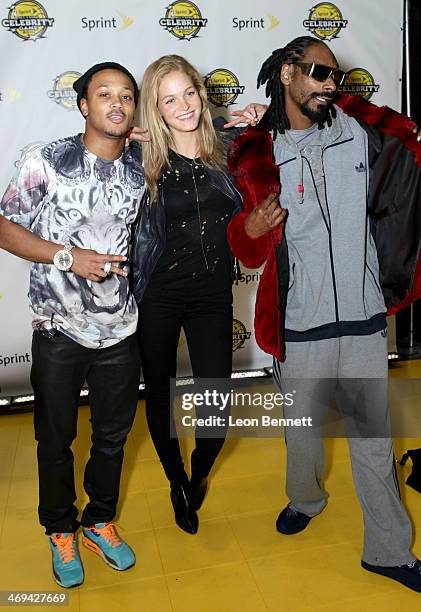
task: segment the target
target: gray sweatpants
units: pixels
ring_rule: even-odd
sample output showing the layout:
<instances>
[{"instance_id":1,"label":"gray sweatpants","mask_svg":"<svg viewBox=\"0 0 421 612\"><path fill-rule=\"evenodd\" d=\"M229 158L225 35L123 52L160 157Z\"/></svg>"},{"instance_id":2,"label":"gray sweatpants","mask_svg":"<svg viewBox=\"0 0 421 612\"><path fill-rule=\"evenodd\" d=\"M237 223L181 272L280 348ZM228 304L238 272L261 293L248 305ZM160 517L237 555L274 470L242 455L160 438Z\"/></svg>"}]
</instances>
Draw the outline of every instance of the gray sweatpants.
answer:
<instances>
[{"instance_id":1,"label":"gray sweatpants","mask_svg":"<svg viewBox=\"0 0 421 612\"><path fill-rule=\"evenodd\" d=\"M350 452L354 482L364 517L364 541L363 560L373 565L394 566L412 562L415 558L409 551L412 539L412 528L406 512L400 500L394 467L387 398L387 340L383 331L367 336L351 336L307 342L287 342L285 364L274 360L274 378L282 393L295 389L293 406L284 406L284 418L312 417L319 423L333 399L345 417L344 421ZM293 508L309 516L316 516L326 506L328 494L324 488L323 479L325 456L321 429L308 427L286 427L287 463L286 492Z\"/></svg>"}]
</instances>

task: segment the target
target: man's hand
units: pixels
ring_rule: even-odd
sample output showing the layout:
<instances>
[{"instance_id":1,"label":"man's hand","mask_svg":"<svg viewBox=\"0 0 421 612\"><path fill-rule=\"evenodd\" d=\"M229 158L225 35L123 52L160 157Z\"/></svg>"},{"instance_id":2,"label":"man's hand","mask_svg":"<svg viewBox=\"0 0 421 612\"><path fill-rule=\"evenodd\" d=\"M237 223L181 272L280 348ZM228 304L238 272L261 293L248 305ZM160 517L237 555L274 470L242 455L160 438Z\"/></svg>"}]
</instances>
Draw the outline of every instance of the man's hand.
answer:
<instances>
[{"instance_id":1,"label":"man's hand","mask_svg":"<svg viewBox=\"0 0 421 612\"><path fill-rule=\"evenodd\" d=\"M233 127L241 123L245 123L253 126L257 125L266 111L268 107L267 105L256 103L251 103L244 108L244 109L231 112L230 114L239 118L234 119L223 126L227 129Z\"/></svg>"},{"instance_id":2,"label":"man's hand","mask_svg":"<svg viewBox=\"0 0 421 612\"><path fill-rule=\"evenodd\" d=\"M278 194L272 192L266 199L249 214L245 222L245 228L246 232L250 237L255 238L263 236L282 223L286 219L287 210L280 207L278 203Z\"/></svg>"},{"instance_id":3,"label":"man's hand","mask_svg":"<svg viewBox=\"0 0 421 612\"><path fill-rule=\"evenodd\" d=\"M53 265L53 259L58 250L64 249L64 245L59 244L40 238L27 229L11 221L0 215L0 247L17 256L32 262L44 263ZM124 256L111 254L101 254L93 250L74 247L71 252L73 257L72 272L84 278L97 282L102 280L112 273L127 277L128 273L117 266L128 259Z\"/></svg>"},{"instance_id":4,"label":"man's hand","mask_svg":"<svg viewBox=\"0 0 421 612\"><path fill-rule=\"evenodd\" d=\"M71 252L74 259L71 271L77 275L90 280L98 282L106 278L109 274L114 273L123 276L127 276L127 272L118 267L119 262L125 262L127 258L119 255L105 254L101 254L93 250L78 248L73 248ZM107 262L117 265L111 265L110 270L106 271L108 266L105 266Z\"/></svg>"},{"instance_id":5,"label":"man's hand","mask_svg":"<svg viewBox=\"0 0 421 612\"><path fill-rule=\"evenodd\" d=\"M130 131L126 139L125 144L127 146L131 140L139 142L140 144L143 142L147 142L152 141L148 134L148 129L140 127L134 126Z\"/></svg>"}]
</instances>

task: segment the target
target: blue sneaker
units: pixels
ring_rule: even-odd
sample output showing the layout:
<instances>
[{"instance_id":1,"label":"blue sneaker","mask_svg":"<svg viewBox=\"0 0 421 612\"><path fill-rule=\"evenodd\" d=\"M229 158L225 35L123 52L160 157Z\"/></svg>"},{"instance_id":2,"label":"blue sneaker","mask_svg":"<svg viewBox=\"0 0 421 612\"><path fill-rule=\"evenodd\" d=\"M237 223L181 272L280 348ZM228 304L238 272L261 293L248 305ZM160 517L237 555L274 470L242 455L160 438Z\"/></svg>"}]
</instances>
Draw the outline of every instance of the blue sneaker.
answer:
<instances>
[{"instance_id":1,"label":"blue sneaker","mask_svg":"<svg viewBox=\"0 0 421 612\"><path fill-rule=\"evenodd\" d=\"M83 583L84 577L84 573L77 546L75 533L70 532L68 533L54 533L49 536L49 542L52 553L53 576L56 582L61 586L65 588L75 587Z\"/></svg>"},{"instance_id":2,"label":"blue sneaker","mask_svg":"<svg viewBox=\"0 0 421 612\"><path fill-rule=\"evenodd\" d=\"M305 529L312 518L292 508L288 505L279 515L276 524L277 531L285 535L290 535L298 533Z\"/></svg>"},{"instance_id":3,"label":"blue sneaker","mask_svg":"<svg viewBox=\"0 0 421 612\"><path fill-rule=\"evenodd\" d=\"M367 570L384 576L390 578L399 582L405 586L417 592L421 592L421 561L418 559L410 563L402 566L378 566L369 564L362 560L361 563L362 567Z\"/></svg>"},{"instance_id":4,"label":"blue sneaker","mask_svg":"<svg viewBox=\"0 0 421 612\"><path fill-rule=\"evenodd\" d=\"M85 547L99 555L112 568L120 571L127 570L135 564L136 558L133 551L119 536L116 529L112 523L95 523L92 527L88 528L83 527L83 535L82 542Z\"/></svg>"}]
</instances>

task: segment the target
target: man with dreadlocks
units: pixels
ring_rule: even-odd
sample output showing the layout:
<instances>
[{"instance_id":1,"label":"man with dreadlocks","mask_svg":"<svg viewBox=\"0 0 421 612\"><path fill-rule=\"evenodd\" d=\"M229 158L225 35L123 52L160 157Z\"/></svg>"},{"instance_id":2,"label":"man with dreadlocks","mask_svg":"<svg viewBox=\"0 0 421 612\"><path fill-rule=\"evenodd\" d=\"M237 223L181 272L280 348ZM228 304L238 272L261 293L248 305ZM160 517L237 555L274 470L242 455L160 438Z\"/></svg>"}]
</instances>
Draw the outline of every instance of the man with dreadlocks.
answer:
<instances>
[{"instance_id":1,"label":"man with dreadlocks","mask_svg":"<svg viewBox=\"0 0 421 612\"><path fill-rule=\"evenodd\" d=\"M421 147L414 133L414 123L386 107L379 108L356 96L342 96L335 94L344 77L332 52L323 42L311 37L299 37L274 53L262 66L257 85L265 84L270 104L258 127L249 129L234 140L228 163L244 199L244 209L235 216L227 229L232 252L248 267L265 266L258 290L255 313L255 338L262 349L274 356L274 379L283 392L294 378L295 402L292 407L283 406L285 418L310 417L321 426L331 399L335 398L345 415L345 427L349 442L354 480L364 516L365 533L362 568L392 578L417 591L421 591L421 563L409 551L413 532L407 515L401 503L394 470L387 401L387 363L386 312L393 313L421 295ZM298 534L326 505L328 495L323 485L324 455L322 435L311 428L286 428L287 456L286 490L290 503L280 514L275 527L283 534ZM279 208L278 194L285 209Z\"/></svg>"}]
</instances>

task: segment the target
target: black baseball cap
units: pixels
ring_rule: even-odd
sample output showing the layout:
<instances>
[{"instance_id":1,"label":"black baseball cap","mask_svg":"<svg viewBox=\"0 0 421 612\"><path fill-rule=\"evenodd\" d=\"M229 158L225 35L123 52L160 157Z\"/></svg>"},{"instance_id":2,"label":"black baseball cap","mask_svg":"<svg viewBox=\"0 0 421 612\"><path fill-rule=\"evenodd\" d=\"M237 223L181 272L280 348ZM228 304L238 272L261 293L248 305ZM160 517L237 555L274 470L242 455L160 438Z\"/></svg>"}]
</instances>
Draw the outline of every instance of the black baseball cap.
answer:
<instances>
[{"instance_id":1,"label":"black baseball cap","mask_svg":"<svg viewBox=\"0 0 421 612\"><path fill-rule=\"evenodd\" d=\"M120 64L115 62L102 62L91 67L73 83L73 88L77 93L77 105L80 111L80 105L81 99L86 97L87 89L90 80L95 73L107 69L119 70L128 76L133 84L135 105L137 105L139 96L139 91L137 83L130 71Z\"/></svg>"}]
</instances>

